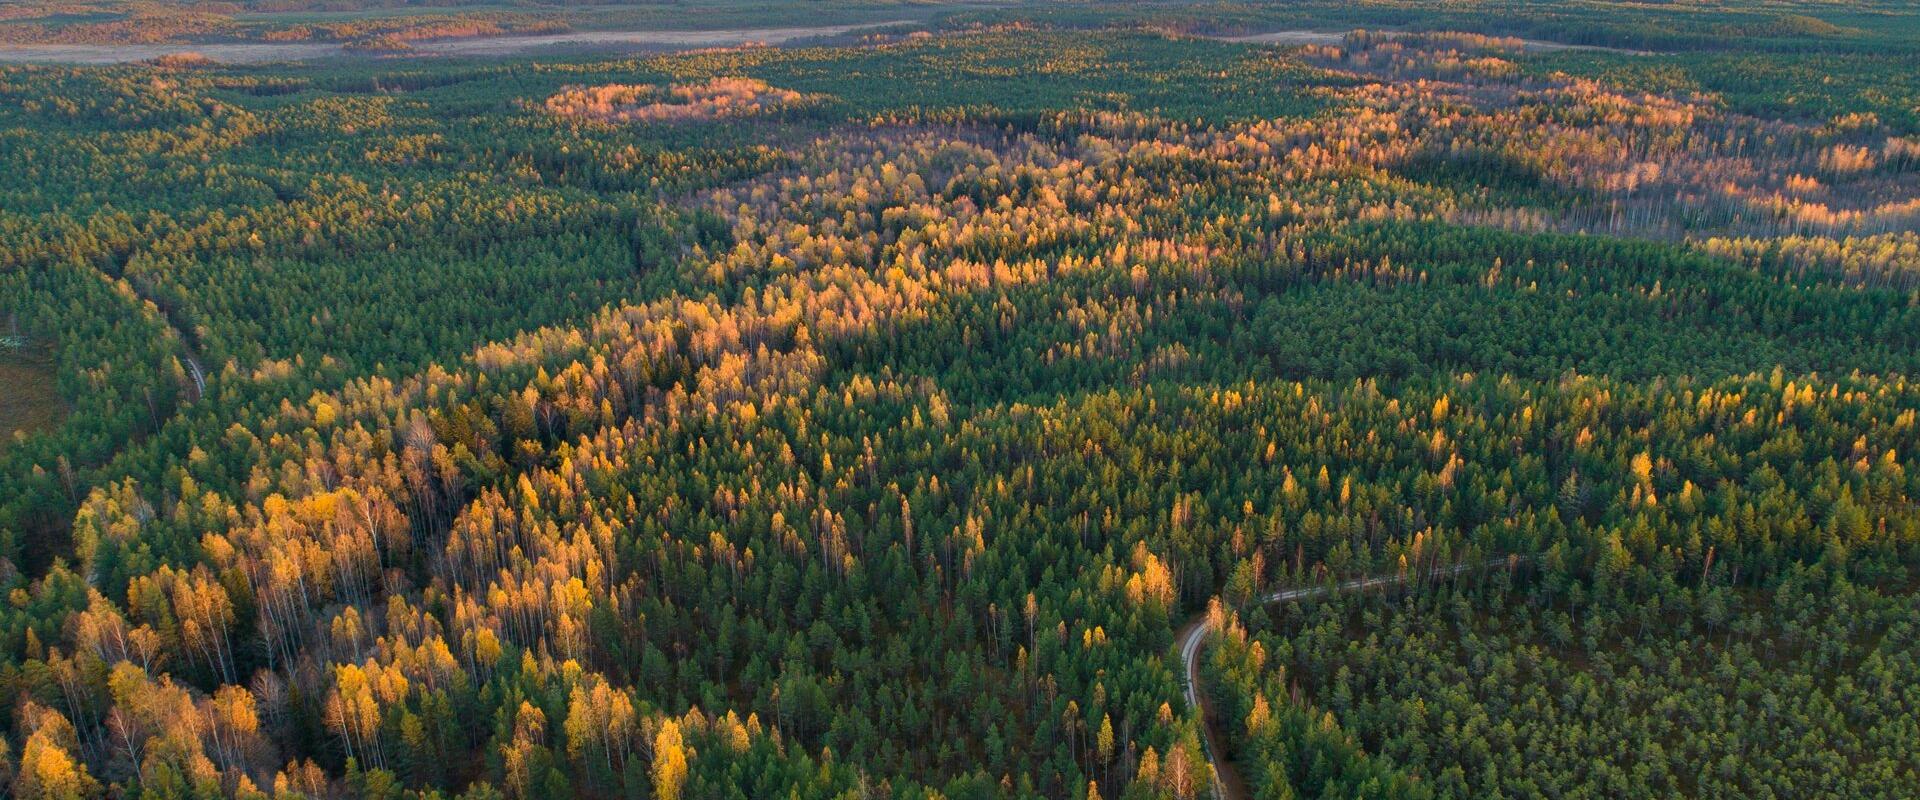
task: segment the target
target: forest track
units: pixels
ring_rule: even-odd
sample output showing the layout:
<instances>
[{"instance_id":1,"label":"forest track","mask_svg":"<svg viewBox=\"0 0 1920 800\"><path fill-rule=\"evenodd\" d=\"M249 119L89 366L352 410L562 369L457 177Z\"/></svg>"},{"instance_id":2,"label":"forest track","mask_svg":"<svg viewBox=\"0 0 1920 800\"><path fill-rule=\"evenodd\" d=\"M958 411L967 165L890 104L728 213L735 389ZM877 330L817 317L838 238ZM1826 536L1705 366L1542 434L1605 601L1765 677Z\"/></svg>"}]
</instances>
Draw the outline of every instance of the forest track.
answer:
<instances>
[{"instance_id":1,"label":"forest track","mask_svg":"<svg viewBox=\"0 0 1920 800\"><path fill-rule=\"evenodd\" d=\"M1213 795L1220 800L1246 800L1252 797L1249 787L1229 762L1223 759L1222 736L1213 719L1209 702L1199 687L1199 657L1211 629L1206 612L1191 617L1176 633L1185 675L1185 698L1189 707L1200 711L1202 743L1211 773ZM1260 596L1258 605L1288 603L1405 584L1413 575L1394 574L1356 578L1335 584L1279 590ZM1525 558L1516 556L1479 562L1459 563L1429 570L1424 577L1429 580L1450 577L1469 571L1503 565L1515 565Z\"/></svg>"},{"instance_id":2,"label":"forest track","mask_svg":"<svg viewBox=\"0 0 1920 800\"><path fill-rule=\"evenodd\" d=\"M173 309L162 303L149 291L140 286L138 281L129 280L125 281L140 298L154 306L160 313L160 320L173 332L188 374L193 384L192 400L197 403L205 394L205 372L198 358L197 340L190 333L191 329L175 316Z\"/></svg>"},{"instance_id":3,"label":"forest track","mask_svg":"<svg viewBox=\"0 0 1920 800\"><path fill-rule=\"evenodd\" d=\"M183 354L189 374L195 385L195 393L194 397L196 401L204 396L205 388L204 371L193 351L183 338Z\"/></svg>"},{"instance_id":4,"label":"forest track","mask_svg":"<svg viewBox=\"0 0 1920 800\"><path fill-rule=\"evenodd\" d=\"M206 373L198 357L197 339L191 335L191 329L175 316L175 311L165 303L142 281L129 278L127 271L128 256L116 258L112 269L100 269L101 273L111 280L123 284L134 296L152 306L158 313L160 322L171 330L178 345L187 373L193 384L192 401L198 402L205 394Z\"/></svg>"}]
</instances>

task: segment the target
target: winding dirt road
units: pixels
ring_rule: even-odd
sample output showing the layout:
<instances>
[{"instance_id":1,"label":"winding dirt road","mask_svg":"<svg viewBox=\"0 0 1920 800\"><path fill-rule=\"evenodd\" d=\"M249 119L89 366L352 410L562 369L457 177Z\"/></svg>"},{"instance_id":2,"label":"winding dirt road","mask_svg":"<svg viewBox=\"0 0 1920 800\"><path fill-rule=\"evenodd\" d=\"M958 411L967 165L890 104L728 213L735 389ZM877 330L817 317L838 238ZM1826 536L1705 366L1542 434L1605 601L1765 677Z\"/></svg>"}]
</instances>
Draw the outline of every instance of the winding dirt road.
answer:
<instances>
[{"instance_id":1,"label":"winding dirt road","mask_svg":"<svg viewBox=\"0 0 1920 800\"><path fill-rule=\"evenodd\" d=\"M195 385L195 400L199 399L204 395L205 385L204 372L196 357L189 351L184 353L189 374Z\"/></svg>"},{"instance_id":2,"label":"winding dirt road","mask_svg":"<svg viewBox=\"0 0 1920 800\"><path fill-rule=\"evenodd\" d=\"M1202 742L1213 778L1213 795L1222 800L1239 800L1252 797L1249 787L1233 767L1222 758L1223 748L1207 697L1199 689L1199 657L1212 628L1204 612L1193 617L1176 632L1186 681L1185 698L1190 708L1200 709ZM1351 579L1341 583L1279 590L1261 596L1258 602L1262 605L1294 602L1404 584L1415 575L1395 574ZM1432 569L1425 576L1430 579L1449 577L1475 569L1518 563L1513 557L1481 562L1456 564Z\"/></svg>"}]
</instances>

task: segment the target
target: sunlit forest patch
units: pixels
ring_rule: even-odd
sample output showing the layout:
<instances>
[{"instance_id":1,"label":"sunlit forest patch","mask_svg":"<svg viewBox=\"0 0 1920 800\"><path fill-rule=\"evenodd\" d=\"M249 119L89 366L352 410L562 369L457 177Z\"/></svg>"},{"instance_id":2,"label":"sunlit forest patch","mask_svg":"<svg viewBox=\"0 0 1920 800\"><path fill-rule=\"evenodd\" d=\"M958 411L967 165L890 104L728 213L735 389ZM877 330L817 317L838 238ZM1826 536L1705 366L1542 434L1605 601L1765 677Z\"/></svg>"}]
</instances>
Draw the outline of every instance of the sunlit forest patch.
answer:
<instances>
[{"instance_id":1,"label":"sunlit forest patch","mask_svg":"<svg viewBox=\"0 0 1920 800\"><path fill-rule=\"evenodd\" d=\"M1350 85L1353 79L1313 68L1287 53L1148 33L1114 32L1091 35L1014 28L907 39L877 47L730 51L688 55L663 65L679 78L742 73L797 90L831 94L851 112L882 117L951 122L983 113L1029 120L1049 110L1073 109L1137 111L1176 118L1239 121L1275 116L1305 116L1339 104L1338 96L1326 88Z\"/></svg>"},{"instance_id":2,"label":"sunlit forest patch","mask_svg":"<svg viewBox=\"0 0 1920 800\"><path fill-rule=\"evenodd\" d=\"M1652 60L1595 53L1572 52L1549 54L1526 64L1527 71L1542 74L1557 72L1589 76L1623 88L1677 94L1698 94L1730 110L1753 115L1818 122L1868 113L1903 136L1920 134L1920 63L1912 53L1859 52L1855 53L1787 53L1760 55L1745 53L1688 54Z\"/></svg>"},{"instance_id":3,"label":"sunlit forest patch","mask_svg":"<svg viewBox=\"0 0 1920 800\"><path fill-rule=\"evenodd\" d=\"M546 100L545 107L550 112L560 116L616 123L709 120L765 114L784 108L797 107L812 100L799 92L778 88L755 79L722 77L695 84L651 85L618 84L568 88Z\"/></svg>"},{"instance_id":4,"label":"sunlit forest patch","mask_svg":"<svg viewBox=\"0 0 1920 800\"><path fill-rule=\"evenodd\" d=\"M1900 101L1898 9L1679 6L1311 0L1289 6L1117 4L954 9L953 26L911 26L809 46L504 59L346 58L322 64L0 67L0 310L61 346L30 363L64 411L0 451L0 788L20 796L530 797L1198 800L1219 777L1229 799L1647 796L1905 797L1916 783L1920 536L1920 151ZM208 21L235 36L457 31L502 12L551 19L543 8L384 9L345 2ZM1307 47L1220 39L1281 24L1313 34ZM689 13L753 16L732 1ZM875 0L850 17L903 11ZM1573 43L1647 52L1556 51Z\"/></svg>"}]
</instances>

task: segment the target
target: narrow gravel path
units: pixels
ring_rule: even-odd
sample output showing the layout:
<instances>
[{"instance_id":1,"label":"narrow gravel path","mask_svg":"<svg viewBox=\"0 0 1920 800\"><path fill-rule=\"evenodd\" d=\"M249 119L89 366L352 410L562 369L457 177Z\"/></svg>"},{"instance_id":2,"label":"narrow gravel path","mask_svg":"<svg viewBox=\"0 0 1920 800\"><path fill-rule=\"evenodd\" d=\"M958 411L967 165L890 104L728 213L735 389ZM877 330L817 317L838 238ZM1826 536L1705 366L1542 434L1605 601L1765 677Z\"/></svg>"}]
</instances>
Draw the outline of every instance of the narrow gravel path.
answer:
<instances>
[{"instance_id":1,"label":"narrow gravel path","mask_svg":"<svg viewBox=\"0 0 1920 800\"><path fill-rule=\"evenodd\" d=\"M1231 764L1223 759L1223 739L1215 723L1209 701L1199 689L1199 658L1212 628L1204 612L1191 618L1176 633L1186 680L1185 698L1189 708L1199 709L1202 723L1202 742L1213 778L1213 795L1222 800L1243 800L1251 797L1250 789ZM1278 590L1259 597L1259 604L1266 605L1293 602L1405 584L1413 575L1395 574L1357 578L1334 584ZM1432 569L1425 576L1430 579L1449 577L1471 570L1514 563L1511 559L1503 558L1481 562L1456 564Z\"/></svg>"}]
</instances>

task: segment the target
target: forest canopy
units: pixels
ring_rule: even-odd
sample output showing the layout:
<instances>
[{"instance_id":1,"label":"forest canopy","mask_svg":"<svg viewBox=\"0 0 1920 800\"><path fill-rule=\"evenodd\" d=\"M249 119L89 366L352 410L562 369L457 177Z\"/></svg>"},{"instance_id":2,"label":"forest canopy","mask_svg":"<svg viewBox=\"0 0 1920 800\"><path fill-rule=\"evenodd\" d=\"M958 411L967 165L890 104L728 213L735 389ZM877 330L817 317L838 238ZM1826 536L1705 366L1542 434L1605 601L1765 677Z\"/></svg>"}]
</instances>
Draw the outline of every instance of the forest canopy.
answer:
<instances>
[{"instance_id":1,"label":"forest canopy","mask_svg":"<svg viewBox=\"0 0 1920 800\"><path fill-rule=\"evenodd\" d=\"M258 65L176 55L150 64L0 66L0 643L0 787L26 798L1049 798L1914 797L1920 776L1920 167L1919 15L1896 4L1513 2L957 6L879 3L688 6L681 27L891 23L812 42L616 55L430 56L414 45L453 38L659 22L678 7L261 2L152 4L106 1L0 14L9 41L190 43L407 42L407 52Z\"/></svg>"}]
</instances>

